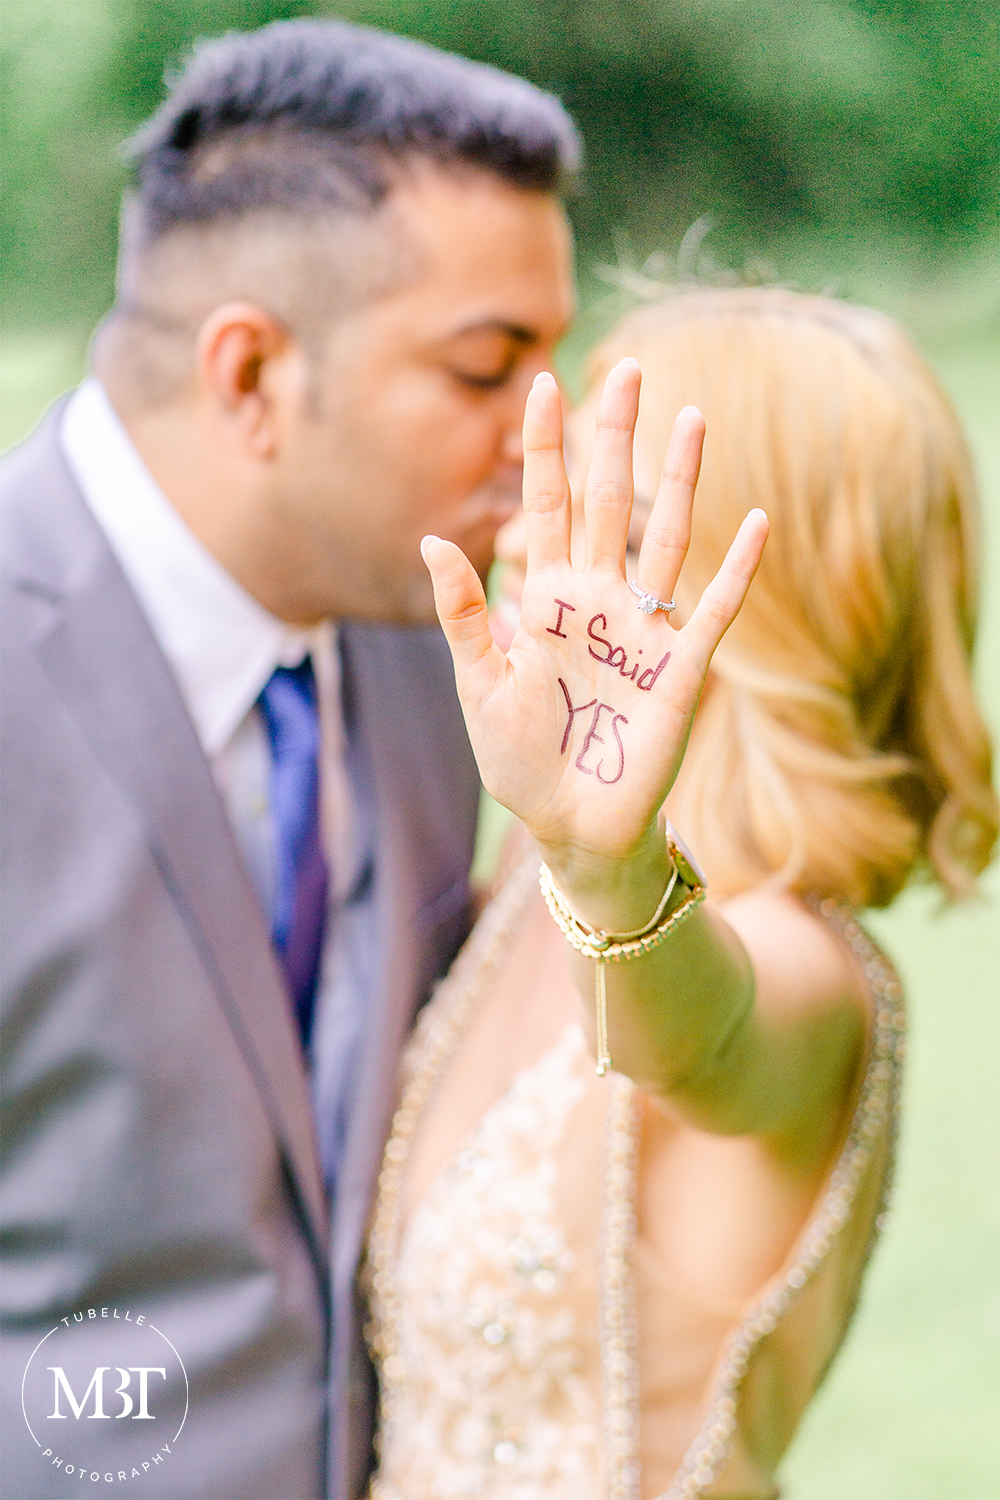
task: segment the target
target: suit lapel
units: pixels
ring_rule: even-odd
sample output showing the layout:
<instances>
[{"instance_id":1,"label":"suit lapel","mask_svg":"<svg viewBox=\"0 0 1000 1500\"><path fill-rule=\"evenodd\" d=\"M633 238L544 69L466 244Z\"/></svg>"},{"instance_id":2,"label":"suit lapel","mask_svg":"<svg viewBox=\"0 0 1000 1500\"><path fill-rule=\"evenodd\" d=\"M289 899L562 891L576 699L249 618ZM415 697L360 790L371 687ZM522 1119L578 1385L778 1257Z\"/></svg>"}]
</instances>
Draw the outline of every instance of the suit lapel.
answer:
<instances>
[{"instance_id":1,"label":"suit lapel","mask_svg":"<svg viewBox=\"0 0 1000 1500\"><path fill-rule=\"evenodd\" d=\"M368 769L375 810L375 935L380 955L380 979L367 1001L356 1100L342 1164L334 1222L334 1296L343 1295L352 1280L396 1095L399 1055L418 1005L465 935L469 897L468 886L479 794L479 779L456 697L450 655L439 631L350 626L341 631L350 728Z\"/></svg>"},{"instance_id":2,"label":"suit lapel","mask_svg":"<svg viewBox=\"0 0 1000 1500\"><path fill-rule=\"evenodd\" d=\"M417 1006L435 975L443 972L465 933L468 917L468 882L479 797L479 780L456 697L450 657L440 632L354 625L341 630L348 731L366 776L369 806L374 810L375 882L372 938L380 959L377 982L365 997L364 1024L350 1124L342 1158L333 1217L333 1320L330 1493L339 1497L357 1493L367 1469L370 1426L364 1356L357 1338L354 1277L397 1090L399 1055Z\"/></svg>"},{"instance_id":3,"label":"suit lapel","mask_svg":"<svg viewBox=\"0 0 1000 1500\"><path fill-rule=\"evenodd\" d=\"M35 639L36 650L52 682L75 717L91 747L135 809L156 862L201 955L288 1161L294 1194L324 1289L328 1286L327 1218L306 1074L292 1016L262 918L206 760L172 674L108 545L85 505L56 446L54 419L32 441L41 448L49 437L46 468L37 472L36 565L23 568L15 583L49 602Z\"/></svg>"}]
</instances>

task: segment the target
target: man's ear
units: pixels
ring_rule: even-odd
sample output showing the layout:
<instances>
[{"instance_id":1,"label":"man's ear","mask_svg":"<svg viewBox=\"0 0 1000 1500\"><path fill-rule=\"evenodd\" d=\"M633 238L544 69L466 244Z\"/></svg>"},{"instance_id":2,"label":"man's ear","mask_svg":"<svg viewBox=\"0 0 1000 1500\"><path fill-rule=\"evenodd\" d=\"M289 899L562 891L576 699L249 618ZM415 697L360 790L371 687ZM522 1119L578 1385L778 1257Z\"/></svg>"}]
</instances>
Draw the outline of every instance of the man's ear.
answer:
<instances>
[{"instance_id":1,"label":"man's ear","mask_svg":"<svg viewBox=\"0 0 1000 1500\"><path fill-rule=\"evenodd\" d=\"M203 393L225 439L256 458L270 458L276 451L285 422L287 403L299 395L302 382L302 353L290 332L267 311L251 302L233 301L214 309L199 328L196 346L196 370Z\"/></svg>"}]
</instances>

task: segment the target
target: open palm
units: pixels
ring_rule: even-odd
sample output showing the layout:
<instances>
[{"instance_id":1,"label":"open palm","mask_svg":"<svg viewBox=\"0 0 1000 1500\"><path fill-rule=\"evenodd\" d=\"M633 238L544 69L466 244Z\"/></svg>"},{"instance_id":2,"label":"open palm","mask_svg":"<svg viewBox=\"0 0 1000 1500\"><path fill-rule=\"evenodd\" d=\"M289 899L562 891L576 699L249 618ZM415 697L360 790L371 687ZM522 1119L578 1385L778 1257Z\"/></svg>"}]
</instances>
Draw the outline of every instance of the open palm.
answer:
<instances>
[{"instance_id":1,"label":"open palm","mask_svg":"<svg viewBox=\"0 0 1000 1500\"><path fill-rule=\"evenodd\" d=\"M490 794L520 818L550 863L582 857L625 858L647 838L678 770L712 654L742 604L767 538L767 520L760 510L747 515L718 573L682 629L671 626L667 612L644 613L624 574L632 494L632 445L641 376L635 360L623 360L608 376L600 405L596 441L584 499L586 554L582 567L570 560L571 502L563 458L561 401L552 376L539 376L528 398L524 422L524 501L528 561L520 624L506 655L493 643L480 579L457 545L428 537L422 548L433 582L437 612L453 655L458 691L483 781ZM686 407L676 421L638 560L637 579L643 589L664 602L671 599L690 538L691 512L705 430L700 412Z\"/></svg>"}]
</instances>

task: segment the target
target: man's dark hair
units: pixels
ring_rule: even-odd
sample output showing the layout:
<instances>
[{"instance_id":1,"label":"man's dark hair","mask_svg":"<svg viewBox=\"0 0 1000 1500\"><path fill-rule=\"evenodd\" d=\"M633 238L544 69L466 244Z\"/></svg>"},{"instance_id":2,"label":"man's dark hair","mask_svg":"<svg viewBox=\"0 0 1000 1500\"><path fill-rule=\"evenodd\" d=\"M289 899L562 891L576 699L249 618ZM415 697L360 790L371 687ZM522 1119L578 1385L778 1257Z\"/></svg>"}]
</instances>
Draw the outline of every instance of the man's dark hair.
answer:
<instances>
[{"instance_id":1,"label":"man's dark hair","mask_svg":"<svg viewBox=\"0 0 1000 1500\"><path fill-rule=\"evenodd\" d=\"M170 85L167 100L128 145L136 170L136 186L125 196L115 303L93 342L94 367L106 378L117 368L119 400L149 405L168 400L190 378L196 330L213 307L234 299L255 302L291 332L313 356L318 354L330 322L419 274L421 257L393 212L393 192L415 162L472 169L522 189L560 193L578 167L580 141L560 102L523 80L400 37L339 21L293 21L200 43Z\"/></svg>"},{"instance_id":2,"label":"man's dark hair","mask_svg":"<svg viewBox=\"0 0 1000 1500\"><path fill-rule=\"evenodd\" d=\"M138 175L136 196L147 244L172 230L268 210L306 215L328 209L361 212L377 208L391 189L394 167L413 157L480 168L520 188L557 192L564 190L579 165L579 142L574 126L558 101L521 79L404 38L338 21L291 21L201 43L171 85L167 100L129 145Z\"/></svg>"}]
</instances>

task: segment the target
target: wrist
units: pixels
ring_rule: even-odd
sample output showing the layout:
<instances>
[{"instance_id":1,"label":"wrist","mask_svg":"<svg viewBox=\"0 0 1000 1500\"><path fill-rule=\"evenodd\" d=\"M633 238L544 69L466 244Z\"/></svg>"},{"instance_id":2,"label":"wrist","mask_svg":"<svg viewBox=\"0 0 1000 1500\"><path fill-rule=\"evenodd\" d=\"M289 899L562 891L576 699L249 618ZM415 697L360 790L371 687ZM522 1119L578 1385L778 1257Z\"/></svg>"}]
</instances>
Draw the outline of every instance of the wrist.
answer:
<instances>
[{"instance_id":1,"label":"wrist","mask_svg":"<svg viewBox=\"0 0 1000 1500\"><path fill-rule=\"evenodd\" d=\"M635 929L623 930L588 923L567 900L565 893L556 886L550 869L544 862L538 875L542 895L555 922L573 948L586 958L595 961L595 984L597 1072L602 1077L613 1065L608 1047L606 965L640 957L656 949L678 925L686 920L705 897L704 877L684 846L675 840L672 828L662 841L670 863L670 874L653 914ZM672 906L671 899L679 889L681 899Z\"/></svg>"},{"instance_id":2,"label":"wrist","mask_svg":"<svg viewBox=\"0 0 1000 1500\"><path fill-rule=\"evenodd\" d=\"M618 855L608 855L574 847L549 850L540 845L539 850L555 886L578 919L593 931L620 933L641 930L652 921L675 872L675 849L673 831L661 820L646 831L641 841L628 851ZM701 873L688 862L687 851L681 850L679 876L660 915L666 915L683 901L691 884L703 884Z\"/></svg>"}]
</instances>

